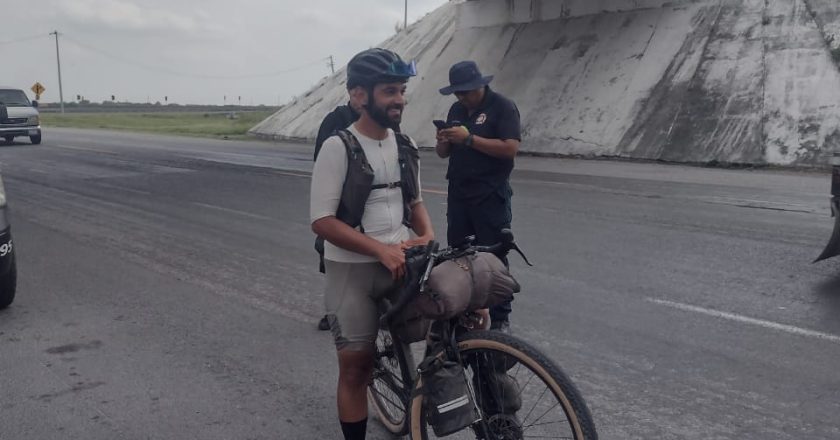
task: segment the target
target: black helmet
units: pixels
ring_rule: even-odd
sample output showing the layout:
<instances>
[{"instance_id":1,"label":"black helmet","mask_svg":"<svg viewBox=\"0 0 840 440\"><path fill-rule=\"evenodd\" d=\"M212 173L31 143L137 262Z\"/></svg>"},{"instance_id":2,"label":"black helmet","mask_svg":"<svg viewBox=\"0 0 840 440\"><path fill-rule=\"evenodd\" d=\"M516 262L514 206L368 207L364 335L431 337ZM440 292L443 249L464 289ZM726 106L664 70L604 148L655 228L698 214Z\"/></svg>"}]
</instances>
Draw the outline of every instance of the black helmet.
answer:
<instances>
[{"instance_id":1,"label":"black helmet","mask_svg":"<svg viewBox=\"0 0 840 440\"><path fill-rule=\"evenodd\" d=\"M379 83L388 82L406 81L411 77L416 75L416 65L414 61L407 63L397 54L389 50L378 48L373 48L361 52L352 58L348 64L347 71L347 88L350 89L359 86L371 87Z\"/></svg>"}]
</instances>

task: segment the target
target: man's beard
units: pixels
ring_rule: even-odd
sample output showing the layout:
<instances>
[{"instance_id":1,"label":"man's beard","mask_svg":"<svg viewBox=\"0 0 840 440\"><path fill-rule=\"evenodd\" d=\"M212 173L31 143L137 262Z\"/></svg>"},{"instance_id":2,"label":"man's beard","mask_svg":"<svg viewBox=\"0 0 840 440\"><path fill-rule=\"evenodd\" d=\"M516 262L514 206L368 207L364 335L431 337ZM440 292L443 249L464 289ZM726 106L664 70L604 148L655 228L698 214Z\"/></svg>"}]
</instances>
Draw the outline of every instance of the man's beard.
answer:
<instances>
[{"instance_id":1,"label":"man's beard","mask_svg":"<svg viewBox=\"0 0 840 440\"><path fill-rule=\"evenodd\" d=\"M402 111L404 110L404 106L400 104L391 105L383 109L375 104L372 103L365 106L370 117L379 125L384 128L390 128L398 131L401 120ZM394 118L390 117L387 112L392 109L400 109L400 114Z\"/></svg>"}]
</instances>

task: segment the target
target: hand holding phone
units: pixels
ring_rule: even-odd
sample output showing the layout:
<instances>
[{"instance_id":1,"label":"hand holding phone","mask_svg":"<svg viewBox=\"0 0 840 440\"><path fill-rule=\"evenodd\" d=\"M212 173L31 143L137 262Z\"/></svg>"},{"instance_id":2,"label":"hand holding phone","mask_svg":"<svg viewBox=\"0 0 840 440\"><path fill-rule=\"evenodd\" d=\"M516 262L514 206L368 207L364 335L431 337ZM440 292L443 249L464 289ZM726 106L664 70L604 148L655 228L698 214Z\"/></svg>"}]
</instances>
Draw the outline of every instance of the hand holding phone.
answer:
<instances>
[{"instance_id":1,"label":"hand holding phone","mask_svg":"<svg viewBox=\"0 0 840 440\"><path fill-rule=\"evenodd\" d=\"M439 131L450 127L451 126L444 121L442 120L432 120L433 123Z\"/></svg>"}]
</instances>

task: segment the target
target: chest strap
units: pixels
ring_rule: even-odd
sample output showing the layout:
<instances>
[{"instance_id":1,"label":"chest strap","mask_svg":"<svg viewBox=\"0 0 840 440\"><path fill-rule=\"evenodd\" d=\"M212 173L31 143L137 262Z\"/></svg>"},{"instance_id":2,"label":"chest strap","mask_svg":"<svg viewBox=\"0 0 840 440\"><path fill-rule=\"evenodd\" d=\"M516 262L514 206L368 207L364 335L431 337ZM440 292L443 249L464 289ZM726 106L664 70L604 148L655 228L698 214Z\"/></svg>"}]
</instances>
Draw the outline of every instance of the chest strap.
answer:
<instances>
[{"instance_id":1,"label":"chest strap","mask_svg":"<svg viewBox=\"0 0 840 440\"><path fill-rule=\"evenodd\" d=\"M392 189L401 187L402 185L401 181L398 181L389 183L381 184L376 184L371 186L371 189Z\"/></svg>"}]
</instances>

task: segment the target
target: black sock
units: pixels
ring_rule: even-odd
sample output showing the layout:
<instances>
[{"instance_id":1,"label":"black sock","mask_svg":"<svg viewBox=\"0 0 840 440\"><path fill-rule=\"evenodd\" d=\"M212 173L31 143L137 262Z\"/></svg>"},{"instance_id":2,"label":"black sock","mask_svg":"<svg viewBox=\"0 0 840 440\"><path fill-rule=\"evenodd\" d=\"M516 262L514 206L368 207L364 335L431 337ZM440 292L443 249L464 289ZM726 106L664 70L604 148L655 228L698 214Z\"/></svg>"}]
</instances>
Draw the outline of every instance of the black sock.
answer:
<instances>
[{"instance_id":1,"label":"black sock","mask_svg":"<svg viewBox=\"0 0 840 440\"><path fill-rule=\"evenodd\" d=\"M355 422L340 422L342 431L344 435L344 440L365 440L367 423L367 418L363 419L363 420Z\"/></svg>"}]
</instances>

